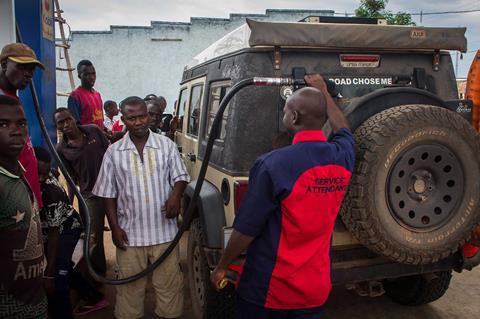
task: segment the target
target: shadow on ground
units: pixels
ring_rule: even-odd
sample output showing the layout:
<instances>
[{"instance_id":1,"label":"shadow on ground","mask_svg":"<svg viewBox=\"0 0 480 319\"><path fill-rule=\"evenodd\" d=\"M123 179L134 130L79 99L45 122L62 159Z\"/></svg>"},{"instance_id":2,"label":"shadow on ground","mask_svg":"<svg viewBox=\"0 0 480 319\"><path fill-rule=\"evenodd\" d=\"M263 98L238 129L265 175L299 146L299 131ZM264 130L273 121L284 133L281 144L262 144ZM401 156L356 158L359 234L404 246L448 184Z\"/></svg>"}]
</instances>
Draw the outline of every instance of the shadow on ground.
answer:
<instances>
[{"instance_id":1,"label":"shadow on ground","mask_svg":"<svg viewBox=\"0 0 480 319\"><path fill-rule=\"evenodd\" d=\"M445 296L439 300L428 305L416 307L406 307L393 303L385 296L375 298L363 297L358 296L354 291L349 291L342 287L335 287L332 292L325 308L324 319L402 319L469 319L480 318L480 266L473 271L467 271L460 274L454 273L450 287ZM115 296L115 288L111 286L106 286L105 290L110 306L105 309L89 315L76 318L101 319L113 318L113 308ZM106 233L105 240L106 253L108 262L109 276L113 276L113 269L115 257L115 249L111 241L110 233ZM154 306L154 294L152 285L148 285L145 306L145 319L152 319L156 317L153 312ZM191 305L187 287L185 285L185 310L182 319L194 319L190 311ZM186 233L181 240L181 248L182 266L186 277L186 270L185 266L187 237Z\"/></svg>"}]
</instances>

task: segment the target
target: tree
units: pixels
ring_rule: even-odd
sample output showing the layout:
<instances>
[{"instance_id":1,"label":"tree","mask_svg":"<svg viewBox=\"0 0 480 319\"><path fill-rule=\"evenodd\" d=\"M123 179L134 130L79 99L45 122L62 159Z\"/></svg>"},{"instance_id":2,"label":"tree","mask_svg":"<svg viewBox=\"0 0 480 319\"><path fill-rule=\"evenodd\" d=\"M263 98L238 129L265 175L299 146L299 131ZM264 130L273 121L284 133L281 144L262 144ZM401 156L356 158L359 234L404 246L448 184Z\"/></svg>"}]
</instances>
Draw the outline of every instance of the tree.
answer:
<instances>
[{"instance_id":1,"label":"tree","mask_svg":"<svg viewBox=\"0 0 480 319\"><path fill-rule=\"evenodd\" d=\"M415 25L411 17L411 15L405 12L400 12L394 13L386 9L386 5L388 4L388 0L361 0L359 7L355 10L355 14L357 17L380 18L386 19L388 24L395 25Z\"/></svg>"}]
</instances>

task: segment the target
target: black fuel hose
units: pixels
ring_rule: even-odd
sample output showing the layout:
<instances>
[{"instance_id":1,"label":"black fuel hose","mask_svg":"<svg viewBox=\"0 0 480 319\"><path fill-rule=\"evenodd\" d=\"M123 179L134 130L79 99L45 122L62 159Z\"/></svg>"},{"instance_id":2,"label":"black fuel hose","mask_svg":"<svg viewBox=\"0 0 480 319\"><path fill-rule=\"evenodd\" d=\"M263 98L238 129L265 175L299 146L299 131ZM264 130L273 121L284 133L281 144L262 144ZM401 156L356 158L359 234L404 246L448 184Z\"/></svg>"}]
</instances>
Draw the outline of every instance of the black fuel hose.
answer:
<instances>
[{"instance_id":1,"label":"black fuel hose","mask_svg":"<svg viewBox=\"0 0 480 319\"><path fill-rule=\"evenodd\" d=\"M39 105L38 97L32 79L29 84L34 104L34 108L44 137L50 150L58 164L69 186L74 192L78 200L81 211L84 211L83 221L85 228L85 235L83 251L87 266L94 279L102 283L112 285L118 285L130 283L143 277L150 273L164 261L170 254L179 242L183 234L189 227L193 217L193 212L197 203L200 191L204 181L210 158L214 142L219 134L224 112L229 102L237 92L247 86L253 85L262 86L272 86L291 85L293 80L286 78L249 78L241 81L235 84L221 101L218 111L213 121L202 164L192 197L184 215L184 219L176 235L163 254L157 260L142 271L129 277L120 279L109 279L97 274L93 268L89 253L90 247L89 239L91 234L90 224L91 226L89 211L85 201L76 186L76 185L58 154L48 134L48 131L42 116Z\"/></svg>"}]
</instances>

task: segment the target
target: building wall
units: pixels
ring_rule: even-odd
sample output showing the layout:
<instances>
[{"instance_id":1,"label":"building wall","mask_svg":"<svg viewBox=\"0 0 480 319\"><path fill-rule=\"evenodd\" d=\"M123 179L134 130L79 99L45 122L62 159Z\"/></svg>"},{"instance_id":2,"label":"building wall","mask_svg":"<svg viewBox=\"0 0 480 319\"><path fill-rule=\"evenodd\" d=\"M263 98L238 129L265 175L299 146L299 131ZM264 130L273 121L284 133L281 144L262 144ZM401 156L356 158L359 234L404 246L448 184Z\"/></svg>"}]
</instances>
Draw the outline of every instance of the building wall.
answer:
<instances>
[{"instance_id":1,"label":"building wall","mask_svg":"<svg viewBox=\"0 0 480 319\"><path fill-rule=\"evenodd\" d=\"M0 2L0 48L9 43L15 42L16 41L14 25L15 25L14 5L13 0L5 0Z\"/></svg>"},{"instance_id":2,"label":"building wall","mask_svg":"<svg viewBox=\"0 0 480 319\"><path fill-rule=\"evenodd\" d=\"M118 26L111 26L109 31L73 31L70 54L73 67L82 59L90 59L96 67L97 75L96 89L102 94L103 100L111 99L118 102L127 96L134 95L143 97L150 93L164 96L168 102L167 110L171 111L177 97L179 85L184 67L192 58L221 37L244 23L246 18L262 21L298 21L310 15L332 15L334 11L318 10L266 10L266 14L231 14L228 19L208 18L191 18L190 23L174 22L152 21L150 27ZM61 92L71 92L67 72L57 71L57 90ZM57 65L64 67L63 52L57 51ZM57 107L66 106L67 97L57 97ZM75 73L76 85L79 85L79 80Z\"/></svg>"}]
</instances>

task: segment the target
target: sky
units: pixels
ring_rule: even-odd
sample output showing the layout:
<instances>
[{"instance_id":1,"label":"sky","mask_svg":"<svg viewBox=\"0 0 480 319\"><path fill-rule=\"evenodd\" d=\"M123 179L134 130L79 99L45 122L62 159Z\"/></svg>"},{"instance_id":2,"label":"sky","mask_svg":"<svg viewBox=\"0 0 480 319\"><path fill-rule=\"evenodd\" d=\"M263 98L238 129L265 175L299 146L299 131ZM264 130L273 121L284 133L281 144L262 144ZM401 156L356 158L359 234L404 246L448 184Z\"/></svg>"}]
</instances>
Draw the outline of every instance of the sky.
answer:
<instances>
[{"instance_id":1,"label":"sky","mask_svg":"<svg viewBox=\"0 0 480 319\"><path fill-rule=\"evenodd\" d=\"M354 12L361 0L347 0L325 1L301 0L290 1L280 0L228 0L177 0L173 1L157 0L60 0L60 6L72 30L109 30L110 25L123 25L146 26L150 25L150 21L175 21L188 22L191 17L204 17L227 18L230 13L243 13L264 14L266 9L314 9L333 10L340 15ZM426 26L461 27L467 27L468 53L463 55L463 59L458 55L457 77L461 78L466 76L476 50L480 48L480 19L480 12L473 13L424 15L421 22L419 14L412 16L416 24ZM480 9L480 0L430 0L426 1L398 0L390 0L387 5L387 9L394 12L401 11L412 13L419 13L470 10ZM453 59L454 65L456 65L457 56L454 52Z\"/></svg>"}]
</instances>

